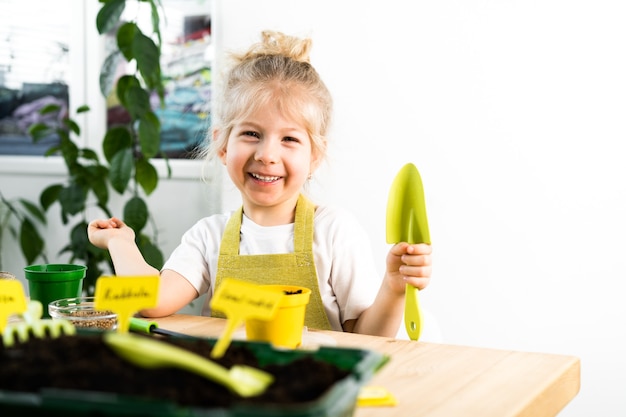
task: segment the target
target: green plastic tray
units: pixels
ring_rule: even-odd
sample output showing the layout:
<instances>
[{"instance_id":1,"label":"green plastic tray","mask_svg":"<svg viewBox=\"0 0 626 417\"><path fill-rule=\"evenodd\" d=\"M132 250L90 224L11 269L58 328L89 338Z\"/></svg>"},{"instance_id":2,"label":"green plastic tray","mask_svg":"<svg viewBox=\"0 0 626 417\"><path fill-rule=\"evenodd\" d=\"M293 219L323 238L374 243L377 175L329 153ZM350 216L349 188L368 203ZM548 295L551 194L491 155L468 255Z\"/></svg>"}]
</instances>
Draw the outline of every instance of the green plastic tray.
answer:
<instances>
[{"instance_id":1,"label":"green plastic tray","mask_svg":"<svg viewBox=\"0 0 626 417\"><path fill-rule=\"evenodd\" d=\"M1 416L24 415L61 416L65 417L98 416L122 417L127 416L174 417L253 417L276 416L305 417L309 416L334 417L343 417L353 415L359 390L389 359L386 355L371 350L330 347L320 347L317 351L295 350L277 350L267 343L236 341L232 341L232 345L243 344L254 353L261 364L285 364L302 357L309 356L334 365L349 372L347 376L335 384L315 401L285 405L269 404L235 404L227 409L223 408L196 408L180 406L171 402L130 397L110 393L52 389L45 389L37 393L24 393L0 390L0 412ZM212 342L216 339L204 339Z\"/></svg>"}]
</instances>

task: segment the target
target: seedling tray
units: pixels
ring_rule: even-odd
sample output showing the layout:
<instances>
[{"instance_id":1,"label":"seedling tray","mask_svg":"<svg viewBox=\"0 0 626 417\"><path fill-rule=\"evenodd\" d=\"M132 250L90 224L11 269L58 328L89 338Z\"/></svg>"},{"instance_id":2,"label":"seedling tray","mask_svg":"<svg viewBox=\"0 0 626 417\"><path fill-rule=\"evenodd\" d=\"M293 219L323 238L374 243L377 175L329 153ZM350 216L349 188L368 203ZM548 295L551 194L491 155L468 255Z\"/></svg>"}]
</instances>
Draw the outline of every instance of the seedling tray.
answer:
<instances>
[{"instance_id":1,"label":"seedling tray","mask_svg":"<svg viewBox=\"0 0 626 417\"><path fill-rule=\"evenodd\" d=\"M266 343L235 340L231 346L247 348L253 354L260 366L283 366L303 358L311 358L334 366L347 372L345 376L323 391L321 395L313 400L301 402L279 403L253 403L235 400L227 407L211 407L207 408L182 405L156 398L142 398L108 392L44 388L35 393L9 390L0 390L0 414L4 416L29 414L52 416L74 417L98 415L103 416L200 417L210 416L215 417L289 416L294 417L319 416L338 417L351 416L354 411L359 390L388 360L387 356L371 350L331 347L324 346L315 351L301 350L279 350ZM187 339L215 345L216 339L184 338L169 339ZM96 332L88 331L79 333L79 337L93 337ZM166 383L166 381L156 381L153 383Z\"/></svg>"}]
</instances>

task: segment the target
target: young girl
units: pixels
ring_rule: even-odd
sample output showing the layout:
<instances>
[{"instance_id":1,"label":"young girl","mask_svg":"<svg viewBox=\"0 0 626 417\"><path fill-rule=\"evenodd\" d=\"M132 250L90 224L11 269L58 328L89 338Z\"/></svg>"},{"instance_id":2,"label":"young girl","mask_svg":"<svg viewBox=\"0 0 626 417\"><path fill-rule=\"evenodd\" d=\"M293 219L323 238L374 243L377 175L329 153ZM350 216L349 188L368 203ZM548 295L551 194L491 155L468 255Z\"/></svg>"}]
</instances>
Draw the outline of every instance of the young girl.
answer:
<instances>
[{"instance_id":1,"label":"young girl","mask_svg":"<svg viewBox=\"0 0 626 417\"><path fill-rule=\"evenodd\" d=\"M204 314L218 315L207 307L211 296L224 278L229 277L260 284L284 284L304 286L312 290L305 321L308 327L395 337L402 319L406 283L422 289L428 285L431 273L431 249L430 245L399 243L392 246L386 258L386 270L382 283L377 276L367 235L350 214L336 208L315 205L302 194L303 187L324 158L326 150L326 135L331 118L332 100L328 90L309 61L310 40L297 38L274 32L263 32L261 41L243 54L233 56L235 62L225 81L223 95L213 127L213 140L206 156L219 158L241 194L243 206L233 212L215 215L202 219L186 232L160 272L161 286L158 307L140 312L147 317L167 316L174 313L202 294L208 293ZM118 218L92 221L88 227L89 239L95 246L109 249L117 275L151 275L160 273L145 262L134 241L135 233Z\"/></svg>"}]
</instances>

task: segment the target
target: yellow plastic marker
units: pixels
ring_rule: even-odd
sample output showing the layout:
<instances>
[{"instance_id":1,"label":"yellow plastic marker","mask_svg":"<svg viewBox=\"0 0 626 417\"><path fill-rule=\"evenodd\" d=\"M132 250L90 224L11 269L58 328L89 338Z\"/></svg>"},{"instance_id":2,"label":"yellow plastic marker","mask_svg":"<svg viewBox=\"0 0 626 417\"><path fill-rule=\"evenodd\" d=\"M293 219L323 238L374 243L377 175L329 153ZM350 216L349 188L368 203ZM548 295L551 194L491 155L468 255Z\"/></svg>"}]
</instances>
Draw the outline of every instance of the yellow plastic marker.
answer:
<instances>
[{"instance_id":1,"label":"yellow plastic marker","mask_svg":"<svg viewBox=\"0 0 626 417\"><path fill-rule=\"evenodd\" d=\"M357 399L357 406L363 407L384 406L397 406L397 400L386 388L378 386L365 386L360 389Z\"/></svg>"},{"instance_id":2,"label":"yellow plastic marker","mask_svg":"<svg viewBox=\"0 0 626 417\"><path fill-rule=\"evenodd\" d=\"M129 329L130 319L135 313L142 309L156 307L158 300L158 295L160 276L115 276L113 277L101 277L96 281L95 298L94 306L98 310L110 310L116 313L118 321L117 328L117 332L122 333L127 333Z\"/></svg>"},{"instance_id":3,"label":"yellow plastic marker","mask_svg":"<svg viewBox=\"0 0 626 417\"><path fill-rule=\"evenodd\" d=\"M261 286L233 279L225 279L217 289L210 303L212 309L220 311L226 315L227 319L226 327L213 349L211 353L211 357L216 358L222 357L230 344L234 330L246 319L252 319L269 320L274 316L281 301L285 294L282 292L268 289Z\"/></svg>"},{"instance_id":4,"label":"yellow plastic marker","mask_svg":"<svg viewBox=\"0 0 626 417\"><path fill-rule=\"evenodd\" d=\"M27 308L27 305L23 287L20 281L14 280L4 280L0 280L0 333L4 332L7 325L9 316L13 314L20 314L26 312Z\"/></svg>"}]
</instances>

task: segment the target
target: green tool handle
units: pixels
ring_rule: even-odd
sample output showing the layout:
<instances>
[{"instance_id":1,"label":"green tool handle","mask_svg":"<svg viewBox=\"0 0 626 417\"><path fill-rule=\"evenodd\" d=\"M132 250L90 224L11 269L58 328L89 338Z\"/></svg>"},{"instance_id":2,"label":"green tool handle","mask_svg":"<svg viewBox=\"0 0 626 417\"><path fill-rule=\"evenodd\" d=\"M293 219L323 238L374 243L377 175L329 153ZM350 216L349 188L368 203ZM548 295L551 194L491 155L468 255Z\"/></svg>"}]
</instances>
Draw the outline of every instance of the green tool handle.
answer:
<instances>
[{"instance_id":1,"label":"green tool handle","mask_svg":"<svg viewBox=\"0 0 626 417\"><path fill-rule=\"evenodd\" d=\"M158 334L166 336L187 337L188 335L183 334L172 331L158 328L158 323L151 321L145 320L131 316L129 326L129 330L137 333L152 334Z\"/></svg>"},{"instance_id":2,"label":"green tool handle","mask_svg":"<svg viewBox=\"0 0 626 417\"><path fill-rule=\"evenodd\" d=\"M405 328L410 339L415 341L419 339L423 323L423 316L421 312L421 308L419 302L419 290L411 285L407 283L405 294Z\"/></svg>"},{"instance_id":3,"label":"green tool handle","mask_svg":"<svg viewBox=\"0 0 626 417\"><path fill-rule=\"evenodd\" d=\"M158 327L157 323L155 322L139 319L140 318L130 317L129 329L137 333L143 333L148 334L152 333L152 329Z\"/></svg>"}]
</instances>

